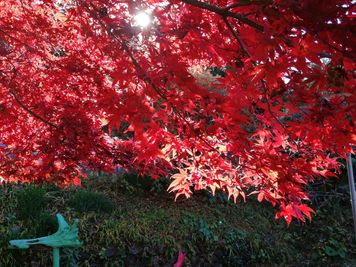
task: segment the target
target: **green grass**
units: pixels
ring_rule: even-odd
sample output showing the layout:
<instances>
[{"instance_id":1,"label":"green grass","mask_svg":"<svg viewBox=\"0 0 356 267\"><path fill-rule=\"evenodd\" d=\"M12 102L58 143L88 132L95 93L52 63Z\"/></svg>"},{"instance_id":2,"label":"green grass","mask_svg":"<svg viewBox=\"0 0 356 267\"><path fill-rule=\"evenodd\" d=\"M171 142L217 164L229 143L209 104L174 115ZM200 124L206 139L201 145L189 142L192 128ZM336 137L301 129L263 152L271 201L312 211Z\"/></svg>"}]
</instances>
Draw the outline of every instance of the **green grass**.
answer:
<instances>
[{"instance_id":1,"label":"green grass","mask_svg":"<svg viewBox=\"0 0 356 267\"><path fill-rule=\"evenodd\" d=\"M164 187L157 182L151 184L151 189L146 181L142 182L131 176L119 177L102 176L85 181L83 188L71 188L60 190L52 186L45 186L41 189L26 185L3 185L0 189L0 266L31 266L31 262L40 266L51 266L50 251L36 250L14 251L8 249L7 242L12 239L35 237L55 231L54 215L60 211L70 223L75 217L80 219L80 239L85 243L82 248L75 250L65 250L63 254L63 266L172 266L180 249L186 252L186 266L356 266L356 248L353 230L350 205L347 193L337 194L321 199L314 207L317 213L312 222L303 223L293 222L288 228L284 221L274 219L275 210L267 203L259 203L253 199L245 203L234 204L227 201L222 193L214 197L204 192L199 192L187 200L183 199L174 202L174 196L166 193ZM19 202L31 207L31 203L40 203L40 210L36 216L23 216L23 211L19 213ZM29 203L25 203L20 199L32 199ZM28 198L29 191L32 197Z\"/></svg>"}]
</instances>

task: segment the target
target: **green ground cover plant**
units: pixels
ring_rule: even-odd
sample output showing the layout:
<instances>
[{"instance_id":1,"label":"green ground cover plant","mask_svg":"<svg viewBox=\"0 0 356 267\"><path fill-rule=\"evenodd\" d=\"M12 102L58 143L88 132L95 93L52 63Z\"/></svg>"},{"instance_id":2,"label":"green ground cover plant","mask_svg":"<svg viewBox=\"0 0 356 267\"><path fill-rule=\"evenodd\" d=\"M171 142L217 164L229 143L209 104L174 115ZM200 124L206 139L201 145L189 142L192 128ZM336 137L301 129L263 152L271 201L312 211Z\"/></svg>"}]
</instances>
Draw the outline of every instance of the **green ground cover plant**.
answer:
<instances>
[{"instance_id":1,"label":"green ground cover plant","mask_svg":"<svg viewBox=\"0 0 356 267\"><path fill-rule=\"evenodd\" d=\"M274 219L273 208L268 204L262 204L252 200L237 204L227 201L226 196L220 192L213 196L205 192L199 193L188 200L173 201L173 196L165 192L166 180L160 180L149 184L132 175L116 176L91 174L81 188L74 187L63 190L51 186L36 187L32 185L5 184L0 187L0 266L51 266L50 250L9 250L7 244L10 239L27 238L50 234L56 231L55 213L60 212L70 221L75 218L80 218L80 238L84 244L82 248L74 250L66 249L62 254L64 266L99 266L172 266L180 249L186 252L185 266L356 266L356 247L352 227L351 213L348 193L343 184L316 185L311 191L315 192L314 207L316 214L311 222L304 224L295 221L288 227L284 221ZM34 203L39 206L34 213L26 213L21 203L29 210L34 210L30 203Z\"/></svg>"}]
</instances>

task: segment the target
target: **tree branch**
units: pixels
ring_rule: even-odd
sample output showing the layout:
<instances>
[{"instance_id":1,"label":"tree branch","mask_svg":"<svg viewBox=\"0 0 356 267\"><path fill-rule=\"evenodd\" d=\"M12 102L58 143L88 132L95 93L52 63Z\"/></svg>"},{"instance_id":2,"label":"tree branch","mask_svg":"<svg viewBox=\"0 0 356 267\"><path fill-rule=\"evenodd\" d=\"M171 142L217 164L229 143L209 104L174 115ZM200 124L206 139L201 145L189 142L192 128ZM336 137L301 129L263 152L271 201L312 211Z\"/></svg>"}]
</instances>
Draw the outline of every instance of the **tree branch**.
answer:
<instances>
[{"instance_id":1,"label":"tree branch","mask_svg":"<svg viewBox=\"0 0 356 267\"><path fill-rule=\"evenodd\" d=\"M272 112L271 105L268 98L267 93L269 93L269 90L267 85L265 81L263 80L261 80L263 86L265 90L264 93L264 95L266 99L267 107L268 111L273 118L282 128L286 133L286 127L276 115Z\"/></svg>"},{"instance_id":2,"label":"tree branch","mask_svg":"<svg viewBox=\"0 0 356 267\"><path fill-rule=\"evenodd\" d=\"M32 116L37 119L50 126L55 128L59 128L58 126L52 123L36 113L26 106L18 97L14 91L10 90L9 89L9 93L13 96L16 101L21 107L22 108Z\"/></svg>"},{"instance_id":3,"label":"tree branch","mask_svg":"<svg viewBox=\"0 0 356 267\"><path fill-rule=\"evenodd\" d=\"M8 84L8 86L6 86L8 89L9 94L12 95L15 100L18 104L23 109L32 116L37 119L50 126L55 128L59 128L58 126L50 122L44 118L33 111L29 108L21 101L17 95L14 90L11 89L11 84L16 76L17 76L17 71L15 67L13 66L14 67L13 72L13 74Z\"/></svg>"},{"instance_id":4,"label":"tree branch","mask_svg":"<svg viewBox=\"0 0 356 267\"><path fill-rule=\"evenodd\" d=\"M248 50L245 44L241 39L240 36L234 29L226 17L223 17L223 19L228 28L237 40L239 44L244 52L248 57L251 57L251 55Z\"/></svg>"},{"instance_id":5,"label":"tree branch","mask_svg":"<svg viewBox=\"0 0 356 267\"><path fill-rule=\"evenodd\" d=\"M272 1L268 0L268 1L261 0L259 1L244 1L232 4L225 7L226 10L229 10L237 7L253 5L259 5L268 4Z\"/></svg>"},{"instance_id":6,"label":"tree branch","mask_svg":"<svg viewBox=\"0 0 356 267\"><path fill-rule=\"evenodd\" d=\"M242 23L243 23L252 27L259 31L263 32L264 30L263 26L262 26L251 20L247 18L243 15L237 14L233 12L230 12L227 8L223 8L203 2L195 0L183 0L181 1L185 3L206 10L210 11L219 15L223 17L231 17L236 19Z\"/></svg>"}]
</instances>

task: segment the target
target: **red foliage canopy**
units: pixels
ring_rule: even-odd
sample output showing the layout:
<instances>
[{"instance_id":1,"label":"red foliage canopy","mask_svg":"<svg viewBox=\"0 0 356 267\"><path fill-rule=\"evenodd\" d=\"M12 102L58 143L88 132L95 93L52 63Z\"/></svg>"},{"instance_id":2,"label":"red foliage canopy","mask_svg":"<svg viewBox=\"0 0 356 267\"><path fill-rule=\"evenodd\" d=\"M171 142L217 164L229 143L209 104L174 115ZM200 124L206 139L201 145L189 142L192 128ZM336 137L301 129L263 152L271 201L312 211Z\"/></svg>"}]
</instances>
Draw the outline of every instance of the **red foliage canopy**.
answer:
<instances>
[{"instance_id":1,"label":"red foliage canopy","mask_svg":"<svg viewBox=\"0 0 356 267\"><path fill-rule=\"evenodd\" d=\"M303 201L308 199L304 186L317 177L331 177L339 170L338 157L348 153L356 142L355 123L355 25L353 21L356 9L351 0L289 0L200 0L162 1L152 0L0 0L0 139L1 147L0 174L5 180L34 181L48 181L62 185L77 184L84 168L111 170L115 164L157 177L168 174L173 169L177 170L169 190L188 197L193 189L224 190L234 199L240 196L244 199L246 194L258 194L258 201L266 200L281 208L276 217L283 216L289 223L292 217L303 220L305 216L310 217L310 209ZM151 23L144 28L134 18L141 11L151 17Z\"/></svg>"}]
</instances>

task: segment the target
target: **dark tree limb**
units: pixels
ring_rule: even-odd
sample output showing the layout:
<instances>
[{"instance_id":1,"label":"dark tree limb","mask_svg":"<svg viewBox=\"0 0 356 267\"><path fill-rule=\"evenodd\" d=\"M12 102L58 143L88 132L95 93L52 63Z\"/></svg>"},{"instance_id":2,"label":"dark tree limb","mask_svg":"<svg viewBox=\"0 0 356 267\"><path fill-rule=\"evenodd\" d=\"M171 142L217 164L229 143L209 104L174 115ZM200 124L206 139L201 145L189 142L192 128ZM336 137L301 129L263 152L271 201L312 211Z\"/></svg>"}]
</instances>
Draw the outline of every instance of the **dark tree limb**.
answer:
<instances>
[{"instance_id":1,"label":"dark tree limb","mask_svg":"<svg viewBox=\"0 0 356 267\"><path fill-rule=\"evenodd\" d=\"M9 93L13 96L15 100L20 106L23 109L33 117L52 127L56 128L60 128L58 126L47 120L33 111L24 104L19 98L16 93L12 90L10 90Z\"/></svg>"},{"instance_id":2,"label":"dark tree limb","mask_svg":"<svg viewBox=\"0 0 356 267\"><path fill-rule=\"evenodd\" d=\"M244 52L248 57L251 57L251 55L248 50L245 44L241 39L240 36L234 29L226 17L223 18L223 19L228 28L234 36L238 42L240 46Z\"/></svg>"},{"instance_id":3,"label":"dark tree limb","mask_svg":"<svg viewBox=\"0 0 356 267\"><path fill-rule=\"evenodd\" d=\"M195 0L183 0L181 1L189 5L190 5L206 10L210 11L219 15L223 17L229 17L237 19L240 22L250 26L254 28L259 31L263 32L264 30L263 26L262 26L255 22L247 18L243 15L234 13L234 12L229 11L229 9L223 8L203 2Z\"/></svg>"},{"instance_id":4,"label":"dark tree limb","mask_svg":"<svg viewBox=\"0 0 356 267\"><path fill-rule=\"evenodd\" d=\"M11 89L11 84L17 75L17 72L15 67L14 66L12 78L10 80L7 86L10 95L12 95L15 100L20 107L33 117L50 126L55 128L59 128L58 126L44 118L35 112L25 105L17 95L15 91L16 90Z\"/></svg>"},{"instance_id":5,"label":"dark tree limb","mask_svg":"<svg viewBox=\"0 0 356 267\"><path fill-rule=\"evenodd\" d=\"M226 10L228 10L238 7L254 5L261 5L268 4L272 1L269 0L265 1L263 0L259 0L261 1L243 1L232 4L225 7Z\"/></svg>"}]
</instances>

